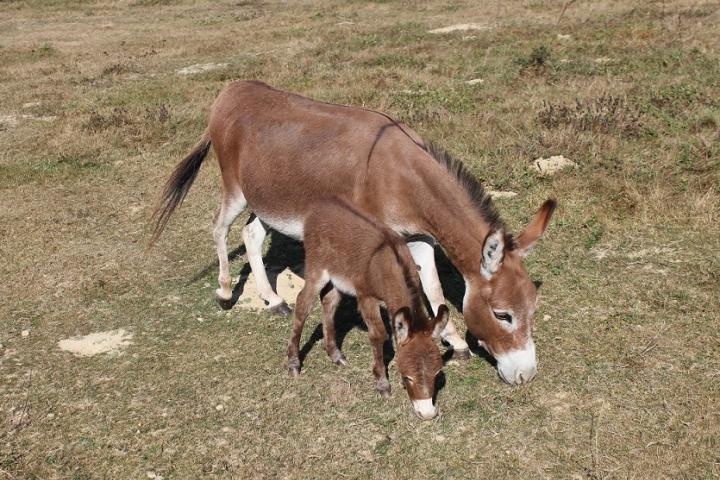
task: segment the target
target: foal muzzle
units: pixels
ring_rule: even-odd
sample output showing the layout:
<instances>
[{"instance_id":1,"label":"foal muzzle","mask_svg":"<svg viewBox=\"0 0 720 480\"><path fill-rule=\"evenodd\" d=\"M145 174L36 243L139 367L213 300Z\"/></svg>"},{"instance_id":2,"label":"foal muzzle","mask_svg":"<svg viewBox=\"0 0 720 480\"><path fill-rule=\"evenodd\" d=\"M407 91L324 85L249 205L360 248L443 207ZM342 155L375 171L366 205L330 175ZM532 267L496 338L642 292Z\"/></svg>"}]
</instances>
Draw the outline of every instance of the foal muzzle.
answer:
<instances>
[{"instance_id":1,"label":"foal muzzle","mask_svg":"<svg viewBox=\"0 0 720 480\"><path fill-rule=\"evenodd\" d=\"M421 419L426 420L430 420L434 418L438 415L438 409L433 403L432 399L424 399L422 400L414 400L412 401L414 409L416 413Z\"/></svg>"}]
</instances>

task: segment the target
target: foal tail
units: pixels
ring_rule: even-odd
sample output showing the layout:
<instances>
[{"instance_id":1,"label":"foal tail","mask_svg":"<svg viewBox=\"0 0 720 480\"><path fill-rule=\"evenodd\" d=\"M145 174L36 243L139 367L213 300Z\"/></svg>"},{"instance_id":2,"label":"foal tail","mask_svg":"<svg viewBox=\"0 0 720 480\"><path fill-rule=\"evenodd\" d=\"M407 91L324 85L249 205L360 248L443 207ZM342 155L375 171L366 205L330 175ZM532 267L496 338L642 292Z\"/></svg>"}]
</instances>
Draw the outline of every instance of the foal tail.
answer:
<instances>
[{"instance_id":1,"label":"foal tail","mask_svg":"<svg viewBox=\"0 0 720 480\"><path fill-rule=\"evenodd\" d=\"M157 206L152 216L152 220L156 222L149 246L151 248L161 235L173 212L182 202L190 189L211 146L211 139L207 129L192 150L175 168L166 183Z\"/></svg>"}]
</instances>

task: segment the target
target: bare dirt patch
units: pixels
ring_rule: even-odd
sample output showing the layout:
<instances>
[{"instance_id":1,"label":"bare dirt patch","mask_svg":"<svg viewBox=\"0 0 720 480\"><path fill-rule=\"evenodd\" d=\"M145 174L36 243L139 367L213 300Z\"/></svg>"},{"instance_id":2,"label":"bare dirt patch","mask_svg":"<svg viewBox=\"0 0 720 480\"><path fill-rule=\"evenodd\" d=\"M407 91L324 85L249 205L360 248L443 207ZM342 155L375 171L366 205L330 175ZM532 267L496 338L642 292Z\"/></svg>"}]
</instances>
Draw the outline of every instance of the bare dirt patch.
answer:
<instances>
[{"instance_id":1,"label":"bare dirt patch","mask_svg":"<svg viewBox=\"0 0 720 480\"><path fill-rule=\"evenodd\" d=\"M478 31L489 30L493 28L492 26L486 24L476 23L466 23L462 24L456 24L448 26L435 29L429 31L429 33L436 34L441 34L450 33L458 31Z\"/></svg>"},{"instance_id":2,"label":"bare dirt patch","mask_svg":"<svg viewBox=\"0 0 720 480\"><path fill-rule=\"evenodd\" d=\"M88 357L105 353L118 353L125 347L130 344L133 337L133 334L122 329L93 333L83 336L78 336L58 341L58 347L63 350L70 352L77 356L84 357Z\"/></svg>"},{"instance_id":3,"label":"bare dirt patch","mask_svg":"<svg viewBox=\"0 0 720 480\"><path fill-rule=\"evenodd\" d=\"M289 304L294 304L298 294L305 284L304 280L289 269L285 269L277 275L277 288L276 292ZM257 290L254 276L251 272L245 281L243 291L236 304L238 308L259 311L264 310L267 308L258 291Z\"/></svg>"},{"instance_id":4,"label":"bare dirt patch","mask_svg":"<svg viewBox=\"0 0 720 480\"><path fill-rule=\"evenodd\" d=\"M206 64L196 64L181 68L175 71L179 75L190 75L221 69L226 68L230 65L227 63L210 63Z\"/></svg>"}]
</instances>

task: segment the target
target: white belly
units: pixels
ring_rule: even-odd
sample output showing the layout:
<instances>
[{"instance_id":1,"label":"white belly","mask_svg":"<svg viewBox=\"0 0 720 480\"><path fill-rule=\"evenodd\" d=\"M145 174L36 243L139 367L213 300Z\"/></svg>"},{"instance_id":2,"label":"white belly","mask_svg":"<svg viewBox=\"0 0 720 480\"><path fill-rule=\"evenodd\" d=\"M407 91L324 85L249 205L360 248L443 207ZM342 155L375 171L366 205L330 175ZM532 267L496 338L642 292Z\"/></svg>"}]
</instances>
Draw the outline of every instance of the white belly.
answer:
<instances>
[{"instance_id":1,"label":"white belly","mask_svg":"<svg viewBox=\"0 0 720 480\"><path fill-rule=\"evenodd\" d=\"M333 276L331 273L330 280L333 284L335 288L336 288L343 293L353 296L356 296L356 291L353 284L342 278L343 277Z\"/></svg>"},{"instance_id":2,"label":"white belly","mask_svg":"<svg viewBox=\"0 0 720 480\"><path fill-rule=\"evenodd\" d=\"M299 241L303 241L304 227L304 223L302 219L280 218L276 218L258 215L262 222L266 224L271 228L287 236Z\"/></svg>"}]
</instances>

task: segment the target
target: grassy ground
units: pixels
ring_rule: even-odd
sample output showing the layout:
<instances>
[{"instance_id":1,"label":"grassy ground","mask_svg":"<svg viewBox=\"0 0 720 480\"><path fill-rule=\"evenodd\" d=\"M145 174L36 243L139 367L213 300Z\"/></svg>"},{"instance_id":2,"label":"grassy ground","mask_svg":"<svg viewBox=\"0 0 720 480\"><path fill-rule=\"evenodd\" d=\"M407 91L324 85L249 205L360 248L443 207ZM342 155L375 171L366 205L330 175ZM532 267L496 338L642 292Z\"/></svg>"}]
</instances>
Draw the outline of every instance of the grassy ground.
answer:
<instances>
[{"instance_id":1,"label":"grassy ground","mask_svg":"<svg viewBox=\"0 0 720 480\"><path fill-rule=\"evenodd\" d=\"M0 241L0 478L356 478L708 478L720 475L720 225L720 70L717 3L699 1L347 2L220 2L157 0L78 2L3 1L0 22ZM145 254L149 215L165 176L202 133L210 101L229 80L253 77L319 99L380 109L397 116L464 159L489 187L519 193L498 203L509 224L518 229L547 196L557 196L561 209L528 264L532 277L543 282L535 335L541 371L534 383L518 389L501 384L490 364L479 358L446 367L447 383L440 395L442 418L426 424L415 419L392 366L393 398L383 401L372 389L367 333L354 327L343 344L351 365L342 371L331 365L318 343L309 352L302 377L294 381L285 375L284 354L290 320L238 310L222 313L212 299L217 271L209 224L218 200L218 168L210 161L157 248ZM134 334L123 354L76 358L56 347L60 338L118 328ZM579 166L549 179L531 169L534 159L561 153ZM486 30L430 35L429 30L467 21L488 25ZM175 70L197 63L226 63L226 68L181 77ZM303 339L308 339L320 319L316 310ZM244 263L242 254L232 262L236 274ZM232 232L233 246L239 245L239 228ZM349 311L343 321L358 321Z\"/></svg>"}]
</instances>

